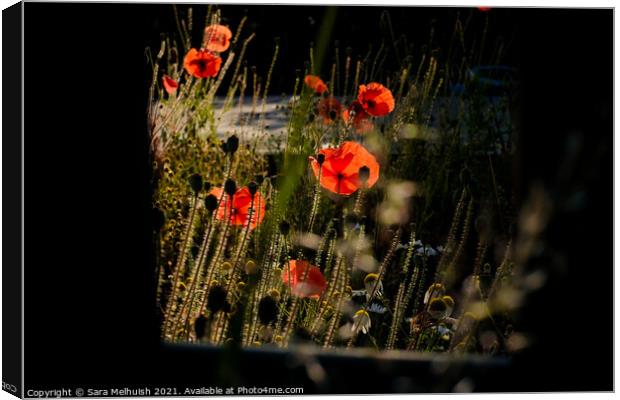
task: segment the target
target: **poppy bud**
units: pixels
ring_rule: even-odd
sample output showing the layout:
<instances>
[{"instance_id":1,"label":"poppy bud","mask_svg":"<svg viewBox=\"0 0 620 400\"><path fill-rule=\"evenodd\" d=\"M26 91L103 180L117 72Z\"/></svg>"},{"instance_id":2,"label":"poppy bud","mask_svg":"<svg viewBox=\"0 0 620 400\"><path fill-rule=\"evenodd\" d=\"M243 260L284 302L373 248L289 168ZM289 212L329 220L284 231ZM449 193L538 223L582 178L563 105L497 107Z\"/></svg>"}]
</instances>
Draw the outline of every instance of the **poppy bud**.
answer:
<instances>
[{"instance_id":1,"label":"poppy bud","mask_svg":"<svg viewBox=\"0 0 620 400\"><path fill-rule=\"evenodd\" d=\"M264 296L260 301L258 307L258 315L260 320L262 324L267 325L274 323L278 316L278 306L276 300L271 296Z\"/></svg>"},{"instance_id":2,"label":"poppy bud","mask_svg":"<svg viewBox=\"0 0 620 400\"><path fill-rule=\"evenodd\" d=\"M365 185L369 178L370 169L367 166L362 166L359 170L358 175L360 182L364 183Z\"/></svg>"},{"instance_id":3,"label":"poppy bud","mask_svg":"<svg viewBox=\"0 0 620 400\"><path fill-rule=\"evenodd\" d=\"M224 189L225 193L229 195L231 197L234 195L237 189L235 181L231 179L227 179L224 185Z\"/></svg>"},{"instance_id":4,"label":"poppy bud","mask_svg":"<svg viewBox=\"0 0 620 400\"><path fill-rule=\"evenodd\" d=\"M194 174L190 176L189 181L190 185L192 189L196 194L200 192L203 186L203 182L202 177L200 174Z\"/></svg>"},{"instance_id":5,"label":"poppy bud","mask_svg":"<svg viewBox=\"0 0 620 400\"><path fill-rule=\"evenodd\" d=\"M228 303L226 301L227 293L225 289L219 285L214 287L213 287L209 293L207 300L207 307L210 311L214 313L224 309Z\"/></svg>"},{"instance_id":6,"label":"poppy bud","mask_svg":"<svg viewBox=\"0 0 620 400\"><path fill-rule=\"evenodd\" d=\"M197 339L202 339L205 335L208 321L207 318L202 315L201 315L195 320L194 324L194 328L196 335Z\"/></svg>"},{"instance_id":7,"label":"poppy bud","mask_svg":"<svg viewBox=\"0 0 620 400\"><path fill-rule=\"evenodd\" d=\"M228 139L226 143L227 151L228 153L233 154L236 152L239 146L239 140L237 136L233 135L228 138Z\"/></svg>"},{"instance_id":8,"label":"poppy bud","mask_svg":"<svg viewBox=\"0 0 620 400\"><path fill-rule=\"evenodd\" d=\"M209 192L211 188L211 183L207 181L205 181L203 187L203 188L205 192Z\"/></svg>"},{"instance_id":9,"label":"poppy bud","mask_svg":"<svg viewBox=\"0 0 620 400\"><path fill-rule=\"evenodd\" d=\"M319 165L322 165L325 160L325 155L323 153L319 153L317 156L317 161Z\"/></svg>"},{"instance_id":10,"label":"poppy bud","mask_svg":"<svg viewBox=\"0 0 620 400\"><path fill-rule=\"evenodd\" d=\"M216 196L212 194L209 194L205 199L205 207L208 211L212 212L217 208L218 204L218 200Z\"/></svg>"},{"instance_id":11,"label":"poppy bud","mask_svg":"<svg viewBox=\"0 0 620 400\"><path fill-rule=\"evenodd\" d=\"M286 235L289 233L290 229L290 225L287 221L283 220L279 225L279 229L282 234L282 235Z\"/></svg>"},{"instance_id":12,"label":"poppy bud","mask_svg":"<svg viewBox=\"0 0 620 400\"><path fill-rule=\"evenodd\" d=\"M166 218L164 213L161 209L157 208L153 208L152 211L153 223L153 227L156 232L159 232L165 223Z\"/></svg>"},{"instance_id":13,"label":"poppy bud","mask_svg":"<svg viewBox=\"0 0 620 400\"><path fill-rule=\"evenodd\" d=\"M220 144L220 146L222 150L224 153L228 153L228 151L227 142L223 140L222 140Z\"/></svg>"},{"instance_id":14,"label":"poppy bud","mask_svg":"<svg viewBox=\"0 0 620 400\"><path fill-rule=\"evenodd\" d=\"M248 187L249 191L252 196L257 192L258 188L258 186L256 182L250 182L248 185Z\"/></svg>"}]
</instances>

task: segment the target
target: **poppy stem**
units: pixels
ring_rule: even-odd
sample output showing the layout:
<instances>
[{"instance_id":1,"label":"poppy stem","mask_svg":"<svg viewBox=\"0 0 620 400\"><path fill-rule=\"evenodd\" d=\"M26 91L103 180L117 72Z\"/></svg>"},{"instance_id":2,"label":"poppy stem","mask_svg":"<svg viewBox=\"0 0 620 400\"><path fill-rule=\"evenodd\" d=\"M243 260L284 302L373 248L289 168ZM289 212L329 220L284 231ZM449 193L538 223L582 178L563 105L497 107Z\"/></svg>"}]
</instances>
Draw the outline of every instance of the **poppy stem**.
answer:
<instances>
[{"instance_id":1,"label":"poppy stem","mask_svg":"<svg viewBox=\"0 0 620 400\"><path fill-rule=\"evenodd\" d=\"M232 291L233 289L233 283L237 281L237 272L239 269L238 265L241 258L245 252L250 230L251 232L255 197L255 194L252 196L245 226L244 228L243 237L237 248L234 261L233 261L228 284L226 290L232 307L233 299ZM225 327L223 327L218 338L217 343L220 343L226 333ZM224 317L224 324L227 325L228 317L228 313Z\"/></svg>"},{"instance_id":2,"label":"poppy stem","mask_svg":"<svg viewBox=\"0 0 620 400\"><path fill-rule=\"evenodd\" d=\"M357 194L355 203L353 211L354 214L359 216L361 211L361 206L363 199L363 193L364 195L363 189L360 189Z\"/></svg>"},{"instance_id":3,"label":"poppy stem","mask_svg":"<svg viewBox=\"0 0 620 400\"><path fill-rule=\"evenodd\" d=\"M185 325L187 324L191 316L195 301L195 296L196 288L198 287L200 279L203 275L204 267L205 269L206 259L212 238L213 228L215 221L211 220L205 233L201 247L199 252L199 256L194 267L190 289L187 291L182 303L182 307L173 330L175 333L180 321Z\"/></svg>"},{"instance_id":4,"label":"poppy stem","mask_svg":"<svg viewBox=\"0 0 620 400\"><path fill-rule=\"evenodd\" d=\"M380 266L377 278L374 283L373 288L369 296L368 296L366 304L363 310L367 313L370 306L374 298L381 283L387 267L391 262L397 246L400 239L401 232L401 228L399 227L396 232L393 238L390 246ZM356 339L358 334L358 330L354 330L353 334L347 344L347 348L352 347Z\"/></svg>"},{"instance_id":5,"label":"poppy stem","mask_svg":"<svg viewBox=\"0 0 620 400\"><path fill-rule=\"evenodd\" d=\"M204 291L200 309L201 314L205 314L209 292L211 288L211 282L216 269L220 263L222 255L228 239L233 209L232 208L232 195L229 201L230 206L226 205L224 212L224 230L221 235L216 250L216 252L207 270L207 277L204 283ZM227 211L230 207L231 213L229 217ZM222 200L224 196L224 192L222 192Z\"/></svg>"},{"instance_id":6,"label":"poppy stem","mask_svg":"<svg viewBox=\"0 0 620 400\"><path fill-rule=\"evenodd\" d=\"M183 237L183 241L180 250L180 252L175 269L171 293L169 297L164 318L164 326L162 332L162 338L165 339L171 326L172 318L177 308L177 297L180 278L184 270L188 252L190 249L189 240L193 229L195 216L198 205L198 194L196 193L193 197L193 202L188 220Z\"/></svg>"},{"instance_id":7,"label":"poppy stem","mask_svg":"<svg viewBox=\"0 0 620 400\"><path fill-rule=\"evenodd\" d=\"M299 296L293 296L293 301L291 305L291 309L289 315L289 319L287 322L283 336L283 339L281 343L281 347L287 347L291 330L295 320L298 307L299 300ZM310 265L307 265L301 278L297 283L297 285L302 285L302 288L309 274L311 267Z\"/></svg>"},{"instance_id":8,"label":"poppy stem","mask_svg":"<svg viewBox=\"0 0 620 400\"><path fill-rule=\"evenodd\" d=\"M261 299L267 291L267 285L270 280L271 271L273 266L273 260L278 260L280 253L279 233L274 233L274 234L270 243L269 249L263 263L261 279L258 284L258 288L255 290L253 306L252 307L252 319L248 335L245 339L244 345L248 346L252 343L258 328L258 305Z\"/></svg>"},{"instance_id":9,"label":"poppy stem","mask_svg":"<svg viewBox=\"0 0 620 400\"><path fill-rule=\"evenodd\" d=\"M320 195L320 183L322 176L322 166L323 165L319 166L318 179L314 189L313 201L310 218L309 226L308 230L311 234L313 232L313 228L316 216L318 211Z\"/></svg>"}]
</instances>

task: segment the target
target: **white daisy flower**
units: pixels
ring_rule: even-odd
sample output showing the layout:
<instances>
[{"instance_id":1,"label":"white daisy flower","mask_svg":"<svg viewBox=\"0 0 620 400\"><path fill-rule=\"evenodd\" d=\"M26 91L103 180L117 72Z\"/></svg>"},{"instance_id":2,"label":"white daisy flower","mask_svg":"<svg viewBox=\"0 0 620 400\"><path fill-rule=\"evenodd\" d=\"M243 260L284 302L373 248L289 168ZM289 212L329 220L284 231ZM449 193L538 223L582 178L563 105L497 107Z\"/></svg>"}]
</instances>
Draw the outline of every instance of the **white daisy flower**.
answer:
<instances>
[{"instance_id":1,"label":"white daisy flower","mask_svg":"<svg viewBox=\"0 0 620 400\"><path fill-rule=\"evenodd\" d=\"M383 285L380 280L377 286L376 283L378 278L378 274L374 273L371 273L366 275L364 282L366 293L367 298L370 302L370 297L373 293L374 289L374 297L381 298L383 293ZM374 288L376 284L376 289Z\"/></svg>"},{"instance_id":2,"label":"white daisy flower","mask_svg":"<svg viewBox=\"0 0 620 400\"><path fill-rule=\"evenodd\" d=\"M371 320L369 315L367 311L363 309L359 309L352 318L354 322L352 327L352 331L357 334L361 331L362 333L367 334L371 326Z\"/></svg>"}]
</instances>

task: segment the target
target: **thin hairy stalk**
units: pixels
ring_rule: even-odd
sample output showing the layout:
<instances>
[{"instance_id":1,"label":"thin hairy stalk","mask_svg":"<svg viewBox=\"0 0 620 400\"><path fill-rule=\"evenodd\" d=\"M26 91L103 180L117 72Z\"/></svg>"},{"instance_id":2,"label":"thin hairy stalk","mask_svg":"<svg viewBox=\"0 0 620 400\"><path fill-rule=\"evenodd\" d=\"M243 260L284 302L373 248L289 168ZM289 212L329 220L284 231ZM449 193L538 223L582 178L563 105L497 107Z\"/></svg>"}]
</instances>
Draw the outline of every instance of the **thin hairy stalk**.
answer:
<instances>
[{"instance_id":1,"label":"thin hairy stalk","mask_svg":"<svg viewBox=\"0 0 620 400\"><path fill-rule=\"evenodd\" d=\"M377 278L369 295L363 310L367 312L375 296L387 269L387 265L391 263L393 257L397 246L400 239L401 232L401 228L399 227L396 232L393 238L390 246L379 268L378 274ZM358 330L354 330L352 335L347 344L347 348L353 347L353 344L357 338Z\"/></svg>"},{"instance_id":2,"label":"thin hairy stalk","mask_svg":"<svg viewBox=\"0 0 620 400\"><path fill-rule=\"evenodd\" d=\"M245 52L248 45L252 40L255 36L255 33L252 33L249 37L244 40L240 53L240 55L238 59L236 64L235 69L232 75L233 80L237 79L238 75Z\"/></svg>"},{"instance_id":3,"label":"thin hairy stalk","mask_svg":"<svg viewBox=\"0 0 620 400\"><path fill-rule=\"evenodd\" d=\"M319 207L320 197L320 183L322 175L322 165L319 166L318 178L314 188L313 200L312 205L309 224L308 232L312 233L313 231L314 224Z\"/></svg>"},{"instance_id":4,"label":"thin hairy stalk","mask_svg":"<svg viewBox=\"0 0 620 400\"><path fill-rule=\"evenodd\" d=\"M162 336L164 339L169 332L167 331L171 328L172 318L177 306L177 297L180 278L181 277L185 267L185 263L191 246L190 239L193 229L195 216L198 206L198 195L194 194L193 199L192 197L193 202L181 245L180 252L175 268L172 287L172 291L169 297L164 318L164 327L162 332Z\"/></svg>"},{"instance_id":5,"label":"thin hairy stalk","mask_svg":"<svg viewBox=\"0 0 620 400\"><path fill-rule=\"evenodd\" d=\"M199 255L194 267L193 271L190 271L191 277L191 281L190 288L187 290L182 302L181 310L174 323L173 333L176 332L180 323L186 325L190 316L194 304L196 288L198 287L200 278L203 274L205 261L211 241L213 224L209 224L203 238L203 241L199 251Z\"/></svg>"},{"instance_id":6,"label":"thin hairy stalk","mask_svg":"<svg viewBox=\"0 0 620 400\"><path fill-rule=\"evenodd\" d=\"M343 85L342 96L343 102L344 102L348 95L348 85L350 77L350 69L351 59L350 55L347 55L345 62L345 75Z\"/></svg>"},{"instance_id":7,"label":"thin hairy stalk","mask_svg":"<svg viewBox=\"0 0 620 400\"><path fill-rule=\"evenodd\" d=\"M261 109L261 113L259 123L259 130L263 132L264 126L264 117L267 98L269 88L273 72L277 59L279 51L279 43L280 42L276 41L275 47L267 77L264 88Z\"/></svg>"},{"instance_id":8,"label":"thin hairy stalk","mask_svg":"<svg viewBox=\"0 0 620 400\"><path fill-rule=\"evenodd\" d=\"M393 316L390 331L386 345L386 349L393 349L395 345L399 328L407 306L409 302L411 293L415 284L417 268L415 269L407 286L406 279L401 282L395 299ZM413 259L415 236L415 230L412 230L408 243L407 253L402 268L403 276L407 277L409 270L409 266Z\"/></svg>"},{"instance_id":9,"label":"thin hairy stalk","mask_svg":"<svg viewBox=\"0 0 620 400\"><path fill-rule=\"evenodd\" d=\"M345 296L344 292L348 282L349 275L346 266L342 274L338 268L341 277L338 282L340 283L338 289L339 294L332 318L328 327L326 336L324 342L323 347L327 349L328 348L332 347L332 343L337 329L342 316L342 308L343 300Z\"/></svg>"},{"instance_id":10,"label":"thin hairy stalk","mask_svg":"<svg viewBox=\"0 0 620 400\"><path fill-rule=\"evenodd\" d=\"M218 77L216 81L212 85L209 89L206 97L209 102L211 102L215 95L217 90L221 84L228 69L232 63L235 56L235 52L231 52L228 56L225 63L218 73Z\"/></svg>"},{"instance_id":11,"label":"thin hairy stalk","mask_svg":"<svg viewBox=\"0 0 620 400\"><path fill-rule=\"evenodd\" d=\"M233 285L237 280L237 274L239 270L239 262L245 252L250 232L252 228L252 222L254 207L254 201L255 195L253 195L250 203L250 207L248 211L247 224L244 228L243 237L237 248L237 251L232 266L232 270L230 273L230 277L226 289L231 305L233 304L233 292L232 294ZM223 328L218 340L218 344L222 339L226 332L227 331ZM228 321L230 315L226 314L223 321Z\"/></svg>"}]
</instances>

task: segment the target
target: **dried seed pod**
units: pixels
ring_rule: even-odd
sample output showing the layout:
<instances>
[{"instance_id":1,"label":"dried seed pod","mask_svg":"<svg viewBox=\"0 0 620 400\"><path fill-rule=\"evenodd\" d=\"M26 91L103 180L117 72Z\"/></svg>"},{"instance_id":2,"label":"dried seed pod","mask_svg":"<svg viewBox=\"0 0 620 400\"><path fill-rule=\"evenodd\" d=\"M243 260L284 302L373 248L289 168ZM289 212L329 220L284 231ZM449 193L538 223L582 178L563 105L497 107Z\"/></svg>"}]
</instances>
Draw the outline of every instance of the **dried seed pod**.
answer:
<instances>
[{"instance_id":1,"label":"dried seed pod","mask_svg":"<svg viewBox=\"0 0 620 400\"><path fill-rule=\"evenodd\" d=\"M235 181L231 179L227 179L224 185L224 189L225 193L229 195L231 197L234 195L237 189L236 183Z\"/></svg>"},{"instance_id":2,"label":"dried seed pod","mask_svg":"<svg viewBox=\"0 0 620 400\"><path fill-rule=\"evenodd\" d=\"M218 204L218 200L216 196L212 194L209 194L205 199L205 207L208 211L212 212L217 208Z\"/></svg>"},{"instance_id":3,"label":"dried seed pod","mask_svg":"<svg viewBox=\"0 0 620 400\"><path fill-rule=\"evenodd\" d=\"M235 153L237 150L239 146L239 140L237 136L235 135L231 135L226 142L226 144L227 152L231 154L231 155Z\"/></svg>"},{"instance_id":4,"label":"dried seed pod","mask_svg":"<svg viewBox=\"0 0 620 400\"><path fill-rule=\"evenodd\" d=\"M252 196L257 192L258 188L258 184L255 182L250 182L248 185L248 187L249 191Z\"/></svg>"}]
</instances>

